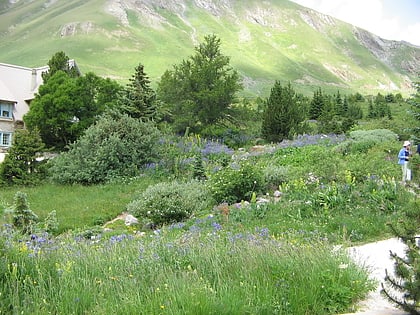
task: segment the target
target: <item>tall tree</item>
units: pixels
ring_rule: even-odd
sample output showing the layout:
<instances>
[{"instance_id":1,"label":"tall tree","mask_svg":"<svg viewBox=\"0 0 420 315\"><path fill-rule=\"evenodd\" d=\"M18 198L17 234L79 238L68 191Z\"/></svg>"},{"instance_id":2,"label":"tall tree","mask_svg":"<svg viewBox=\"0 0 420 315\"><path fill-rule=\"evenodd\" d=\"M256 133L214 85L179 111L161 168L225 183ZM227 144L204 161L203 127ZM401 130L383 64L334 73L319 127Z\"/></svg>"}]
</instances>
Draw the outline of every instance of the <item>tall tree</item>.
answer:
<instances>
[{"instance_id":1,"label":"tall tree","mask_svg":"<svg viewBox=\"0 0 420 315\"><path fill-rule=\"evenodd\" d=\"M305 119L305 111L299 100L300 99L289 83L286 87L282 87L280 82L276 81L267 100L266 108L263 114L261 132L264 139L271 142L279 142L285 139L291 138L294 134L299 133L300 125Z\"/></svg>"},{"instance_id":2,"label":"tall tree","mask_svg":"<svg viewBox=\"0 0 420 315\"><path fill-rule=\"evenodd\" d=\"M325 98L322 92L321 88L320 88L314 92L314 95L310 104L309 114L311 119L318 119L322 113L325 101Z\"/></svg>"},{"instance_id":3,"label":"tall tree","mask_svg":"<svg viewBox=\"0 0 420 315\"><path fill-rule=\"evenodd\" d=\"M344 107L344 103L343 99L340 94L339 90L338 90L336 95L335 96L335 106L337 114L341 116L344 116L346 112L345 113Z\"/></svg>"},{"instance_id":4,"label":"tall tree","mask_svg":"<svg viewBox=\"0 0 420 315\"><path fill-rule=\"evenodd\" d=\"M60 150L64 149L67 145L75 141L87 127L89 127L104 110L112 105L116 99L118 91L120 87L115 81L101 78L92 73L88 73L84 76L76 78L72 78L62 71L58 70L44 84L40 86L39 91L35 98L32 102L29 111L24 117L25 124L31 130L38 130L45 145L49 148L54 148Z\"/></svg>"},{"instance_id":5,"label":"tall tree","mask_svg":"<svg viewBox=\"0 0 420 315\"><path fill-rule=\"evenodd\" d=\"M420 81L414 83L414 87L416 88L416 94L413 95L408 101L412 108L411 112L414 118L418 121L420 121ZM412 131L414 137L417 144L420 145L420 123L419 123L416 128L415 126Z\"/></svg>"},{"instance_id":6,"label":"tall tree","mask_svg":"<svg viewBox=\"0 0 420 315\"><path fill-rule=\"evenodd\" d=\"M158 97L168 105L172 115L172 119L175 123L177 131L185 131L186 128L190 128L194 131L199 132L202 128L219 122L229 116L231 104L234 102L235 93L242 89L238 73L229 65L230 58L222 54L220 48L220 39L213 35L209 35L204 37L204 42L199 44L195 49L196 53L188 59L182 61L180 65L175 65L172 70L167 70L162 77L158 87Z\"/></svg>"},{"instance_id":7,"label":"tall tree","mask_svg":"<svg viewBox=\"0 0 420 315\"><path fill-rule=\"evenodd\" d=\"M160 119L159 105L159 101L157 100L156 93L150 86L151 82L144 70L144 66L140 64L135 68L135 72L129 80L129 84L125 87L124 91L122 111L134 118L146 119L150 119L155 121Z\"/></svg>"},{"instance_id":8,"label":"tall tree","mask_svg":"<svg viewBox=\"0 0 420 315\"><path fill-rule=\"evenodd\" d=\"M49 69L47 72L42 72L42 76L44 83L53 75L58 71L64 71L68 75L71 77L75 77L79 76L79 73L77 69L73 66L69 64L69 57L62 51L58 51L60 52L55 53L49 61L48 63Z\"/></svg>"}]
</instances>

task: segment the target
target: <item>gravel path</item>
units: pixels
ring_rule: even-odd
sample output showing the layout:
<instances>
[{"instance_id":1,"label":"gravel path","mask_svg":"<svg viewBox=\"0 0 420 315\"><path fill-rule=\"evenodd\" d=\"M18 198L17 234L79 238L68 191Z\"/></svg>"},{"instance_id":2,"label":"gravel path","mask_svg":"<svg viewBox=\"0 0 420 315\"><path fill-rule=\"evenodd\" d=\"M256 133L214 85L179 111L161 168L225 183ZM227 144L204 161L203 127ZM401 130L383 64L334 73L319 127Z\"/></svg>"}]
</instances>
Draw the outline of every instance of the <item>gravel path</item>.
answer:
<instances>
[{"instance_id":1,"label":"gravel path","mask_svg":"<svg viewBox=\"0 0 420 315\"><path fill-rule=\"evenodd\" d=\"M360 315L397 315L408 314L398 309L383 296L380 294L381 286L381 282L384 282L385 273L385 269L387 269L389 273L394 271L394 267L392 259L390 257L390 250L400 256L404 256L404 250L405 246L401 241L396 238L385 240L354 247L348 249L350 254L356 261L370 270L372 279L376 280L379 282L376 290L371 292L366 300L361 302L358 306L358 313L351 313L351 315L359 314Z\"/></svg>"}]
</instances>

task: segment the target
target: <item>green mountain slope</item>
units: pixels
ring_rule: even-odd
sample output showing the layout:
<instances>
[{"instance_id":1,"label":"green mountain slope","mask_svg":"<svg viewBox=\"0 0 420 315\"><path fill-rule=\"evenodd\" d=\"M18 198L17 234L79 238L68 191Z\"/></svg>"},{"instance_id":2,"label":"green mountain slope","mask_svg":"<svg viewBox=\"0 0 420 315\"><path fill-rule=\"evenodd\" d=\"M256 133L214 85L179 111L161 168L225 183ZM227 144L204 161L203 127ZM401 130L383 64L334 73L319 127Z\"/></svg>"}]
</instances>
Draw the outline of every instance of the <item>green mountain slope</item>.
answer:
<instances>
[{"instance_id":1,"label":"green mountain slope","mask_svg":"<svg viewBox=\"0 0 420 315\"><path fill-rule=\"evenodd\" d=\"M267 95L274 80L291 81L298 91L310 93L319 86L329 91L358 91L366 93L386 93L398 90L405 94L409 93L412 80L416 80L420 67L420 48L403 42L387 41L361 29L285 0L260 1L256 0L81 0L2 0L0 4L0 62L33 67L45 65L55 52L63 50L71 58L75 59L83 72L92 71L99 75L108 76L126 83L139 62L143 63L147 73L155 84L163 72L193 54L194 46L203 40L204 35L213 33L222 39L222 53L231 57L231 65L241 73L245 87L244 96Z\"/></svg>"}]
</instances>

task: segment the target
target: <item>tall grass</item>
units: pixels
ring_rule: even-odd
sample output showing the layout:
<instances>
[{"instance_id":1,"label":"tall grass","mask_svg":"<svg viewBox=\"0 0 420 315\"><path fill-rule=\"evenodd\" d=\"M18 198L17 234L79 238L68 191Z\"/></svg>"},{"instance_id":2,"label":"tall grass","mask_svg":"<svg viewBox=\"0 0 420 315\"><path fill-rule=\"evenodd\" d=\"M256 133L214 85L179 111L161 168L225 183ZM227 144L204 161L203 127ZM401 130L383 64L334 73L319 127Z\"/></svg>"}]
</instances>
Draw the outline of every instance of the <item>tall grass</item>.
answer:
<instances>
[{"instance_id":1,"label":"tall grass","mask_svg":"<svg viewBox=\"0 0 420 315\"><path fill-rule=\"evenodd\" d=\"M254 233L228 233L215 224L212 229L193 229L179 235L176 226L161 230L155 236L139 238L123 234L104 239L76 239L70 236L52 239L45 235L33 235L25 239L13 237L10 231L3 230L0 269L1 283L0 313L28 314L252 314L332 314L348 310L353 302L363 297L371 287L366 271L360 269L344 254L318 242L296 245L271 238L267 229L261 229Z\"/></svg>"}]
</instances>

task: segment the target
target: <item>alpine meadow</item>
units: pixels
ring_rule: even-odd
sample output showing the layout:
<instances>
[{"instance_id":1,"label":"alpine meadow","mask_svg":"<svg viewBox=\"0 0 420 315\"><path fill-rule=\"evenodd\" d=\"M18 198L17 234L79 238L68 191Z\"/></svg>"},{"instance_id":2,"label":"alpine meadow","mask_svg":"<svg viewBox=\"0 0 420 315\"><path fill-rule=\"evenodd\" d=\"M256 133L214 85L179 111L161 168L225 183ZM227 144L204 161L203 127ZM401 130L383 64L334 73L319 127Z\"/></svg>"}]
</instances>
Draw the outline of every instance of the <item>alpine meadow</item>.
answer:
<instances>
[{"instance_id":1,"label":"alpine meadow","mask_svg":"<svg viewBox=\"0 0 420 315\"><path fill-rule=\"evenodd\" d=\"M420 48L407 42L386 40L370 32L286 0L85 0L0 0L0 68L26 74L19 81L0 72L0 314L102 314L241 315L245 314L326 315L357 313L370 294L381 288L381 297L409 314L420 314L419 260L420 208L419 194L420 174ZM370 267L349 255L351 247L392 238L398 238L407 246L403 256L389 253L396 266L380 281L374 280ZM28 85L36 89L32 96L15 96Z\"/></svg>"}]
</instances>

